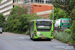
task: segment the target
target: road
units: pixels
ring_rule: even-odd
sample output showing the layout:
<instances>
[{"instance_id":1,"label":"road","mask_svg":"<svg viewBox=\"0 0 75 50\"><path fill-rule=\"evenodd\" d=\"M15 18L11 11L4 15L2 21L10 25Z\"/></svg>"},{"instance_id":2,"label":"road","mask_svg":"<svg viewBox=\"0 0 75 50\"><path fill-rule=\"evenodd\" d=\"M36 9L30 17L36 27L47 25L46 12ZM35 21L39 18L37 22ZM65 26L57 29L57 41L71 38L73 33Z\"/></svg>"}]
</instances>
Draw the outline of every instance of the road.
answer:
<instances>
[{"instance_id":1,"label":"road","mask_svg":"<svg viewBox=\"0 0 75 50\"><path fill-rule=\"evenodd\" d=\"M4 34L0 34L0 50L75 50L73 47L69 46L68 45L68 44L63 43L55 39L51 40L53 41L40 40L35 41L31 40L30 39L28 35L21 34L17 34L6 32L2 33Z\"/></svg>"}]
</instances>

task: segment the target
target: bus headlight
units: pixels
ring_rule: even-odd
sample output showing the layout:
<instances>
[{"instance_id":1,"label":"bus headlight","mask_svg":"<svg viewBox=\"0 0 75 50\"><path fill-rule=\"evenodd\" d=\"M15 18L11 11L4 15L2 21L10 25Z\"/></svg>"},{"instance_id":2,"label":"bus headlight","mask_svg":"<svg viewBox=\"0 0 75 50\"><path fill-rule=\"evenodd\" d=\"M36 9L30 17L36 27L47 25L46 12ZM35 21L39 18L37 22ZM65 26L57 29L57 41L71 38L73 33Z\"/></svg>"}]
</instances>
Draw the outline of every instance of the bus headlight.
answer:
<instances>
[{"instance_id":1,"label":"bus headlight","mask_svg":"<svg viewBox=\"0 0 75 50\"><path fill-rule=\"evenodd\" d=\"M38 37L40 34L40 32L37 32Z\"/></svg>"},{"instance_id":2,"label":"bus headlight","mask_svg":"<svg viewBox=\"0 0 75 50\"><path fill-rule=\"evenodd\" d=\"M34 31L34 35L36 36L36 31Z\"/></svg>"},{"instance_id":3,"label":"bus headlight","mask_svg":"<svg viewBox=\"0 0 75 50\"><path fill-rule=\"evenodd\" d=\"M60 26L59 27L60 29Z\"/></svg>"},{"instance_id":4,"label":"bus headlight","mask_svg":"<svg viewBox=\"0 0 75 50\"><path fill-rule=\"evenodd\" d=\"M40 34L40 32L37 32L37 34Z\"/></svg>"},{"instance_id":5,"label":"bus headlight","mask_svg":"<svg viewBox=\"0 0 75 50\"><path fill-rule=\"evenodd\" d=\"M41 36L43 36L43 34L38 35Z\"/></svg>"},{"instance_id":6,"label":"bus headlight","mask_svg":"<svg viewBox=\"0 0 75 50\"><path fill-rule=\"evenodd\" d=\"M53 30L51 33L51 36L53 36Z\"/></svg>"}]
</instances>

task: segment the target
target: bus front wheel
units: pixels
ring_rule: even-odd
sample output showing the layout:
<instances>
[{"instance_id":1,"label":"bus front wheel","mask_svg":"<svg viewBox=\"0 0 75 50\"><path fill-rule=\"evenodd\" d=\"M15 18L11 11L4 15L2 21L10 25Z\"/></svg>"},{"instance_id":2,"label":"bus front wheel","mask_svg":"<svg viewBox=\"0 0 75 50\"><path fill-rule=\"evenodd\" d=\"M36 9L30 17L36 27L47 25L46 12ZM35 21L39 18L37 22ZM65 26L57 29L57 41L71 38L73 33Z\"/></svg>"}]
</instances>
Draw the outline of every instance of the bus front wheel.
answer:
<instances>
[{"instance_id":1,"label":"bus front wheel","mask_svg":"<svg viewBox=\"0 0 75 50\"><path fill-rule=\"evenodd\" d=\"M33 39L31 38L30 38L31 40Z\"/></svg>"}]
</instances>

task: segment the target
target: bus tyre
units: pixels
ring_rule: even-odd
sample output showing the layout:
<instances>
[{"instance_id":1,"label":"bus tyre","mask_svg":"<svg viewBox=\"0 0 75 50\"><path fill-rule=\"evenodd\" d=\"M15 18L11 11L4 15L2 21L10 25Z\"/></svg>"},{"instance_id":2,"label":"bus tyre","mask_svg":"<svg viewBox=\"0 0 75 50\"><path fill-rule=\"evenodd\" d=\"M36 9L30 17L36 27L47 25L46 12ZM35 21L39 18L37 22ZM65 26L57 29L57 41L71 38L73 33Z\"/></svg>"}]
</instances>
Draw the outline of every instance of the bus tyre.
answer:
<instances>
[{"instance_id":1,"label":"bus tyre","mask_svg":"<svg viewBox=\"0 0 75 50\"><path fill-rule=\"evenodd\" d=\"M50 41L51 41L51 39L47 39Z\"/></svg>"},{"instance_id":2,"label":"bus tyre","mask_svg":"<svg viewBox=\"0 0 75 50\"><path fill-rule=\"evenodd\" d=\"M31 37L31 33L29 31L29 37Z\"/></svg>"},{"instance_id":3,"label":"bus tyre","mask_svg":"<svg viewBox=\"0 0 75 50\"><path fill-rule=\"evenodd\" d=\"M32 35L32 40L34 40L34 35Z\"/></svg>"},{"instance_id":4,"label":"bus tyre","mask_svg":"<svg viewBox=\"0 0 75 50\"><path fill-rule=\"evenodd\" d=\"M31 40L33 39L31 38L30 38Z\"/></svg>"},{"instance_id":5,"label":"bus tyre","mask_svg":"<svg viewBox=\"0 0 75 50\"><path fill-rule=\"evenodd\" d=\"M35 41L34 36L33 34L32 36L32 40Z\"/></svg>"},{"instance_id":6,"label":"bus tyre","mask_svg":"<svg viewBox=\"0 0 75 50\"><path fill-rule=\"evenodd\" d=\"M29 35L31 40L32 40L31 35Z\"/></svg>"},{"instance_id":7,"label":"bus tyre","mask_svg":"<svg viewBox=\"0 0 75 50\"><path fill-rule=\"evenodd\" d=\"M1 32L0 32L1 35L3 33Z\"/></svg>"}]
</instances>

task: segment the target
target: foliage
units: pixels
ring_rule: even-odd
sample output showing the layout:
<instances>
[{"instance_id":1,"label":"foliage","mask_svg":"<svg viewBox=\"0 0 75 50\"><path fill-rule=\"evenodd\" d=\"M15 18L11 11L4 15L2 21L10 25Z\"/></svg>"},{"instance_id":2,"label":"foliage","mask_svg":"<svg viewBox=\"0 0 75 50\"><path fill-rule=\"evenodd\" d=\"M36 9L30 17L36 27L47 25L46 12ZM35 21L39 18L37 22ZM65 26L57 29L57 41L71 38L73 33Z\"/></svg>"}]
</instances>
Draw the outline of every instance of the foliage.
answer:
<instances>
[{"instance_id":1,"label":"foliage","mask_svg":"<svg viewBox=\"0 0 75 50\"><path fill-rule=\"evenodd\" d=\"M74 20L71 27L72 32L71 43L74 43L75 45L75 20Z\"/></svg>"},{"instance_id":2,"label":"foliage","mask_svg":"<svg viewBox=\"0 0 75 50\"><path fill-rule=\"evenodd\" d=\"M54 19L65 18L69 17L68 16L68 13L66 11L59 8L56 8L55 6L54 11ZM52 19L52 17L53 13L50 14L50 19Z\"/></svg>"},{"instance_id":3,"label":"foliage","mask_svg":"<svg viewBox=\"0 0 75 50\"><path fill-rule=\"evenodd\" d=\"M10 12L10 15L8 16L8 19L7 19L7 28L5 29L5 31L16 32L16 33L22 33L24 30L23 30L23 27L21 28L22 23L21 22L24 22L24 21L27 22L26 20L23 21L23 20L21 21L20 18L23 18L24 17L23 14L25 14L25 11L24 8L18 6L16 6L12 9L12 11ZM12 29L11 29L12 28ZM21 30L22 29L22 30Z\"/></svg>"},{"instance_id":4,"label":"foliage","mask_svg":"<svg viewBox=\"0 0 75 50\"><path fill-rule=\"evenodd\" d=\"M39 17L37 14L33 14L29 15L30 14L25 14L24 9L22 7L16 6L12 9L12 10L10 15L8 16L7 23L7 28L4 30L7 31L18 33L26 33L24 32L28 31L30 19L31 20L39 19ZM12 29L11 30L11 28L12 28Z\"/></svg>"},{"instance_id":5,"label":"foliage","mask_svg":"<svg viewBox=\"0 0 75 50\"><path fill-rule=\"evenodd\" d=\"M20 15L17 19L17 17L15 13L14 15L10 15L8 18L8 21L6 30L11 31L9 32L21 33L26 32L26 31L28 27L28 17L27 19L28 16L24 14ZM15 16L16 18L14 18ZM12 28L12 29L11 30L11 28Z\"/></svg>"},{"instance_id":6,"label":"foliage","mask_svg":"<svg viewBox=\"0 0 75 50\"><path fill-rule=\"evenodd\" d=\"M28 30L29 26L29 22L30 20L29 19L30 15L28 14L24 14L20 16L22 17L19 18L19 21L21 25L20 24L20 29L24 32L26 32Z\"/></svg>"},{"instance_id":7,"label":"foliage","mask_svg":"<svg viewBox=\"0 0 75 50\"><path fill-rule=\"evenodd\" d=\"M32 13L34 14L31 14L30 20L34 20L39 19L41 18L35 13Z\"/></svg>"},{"instance_id":8,"label":"foliage","mask_svg":"<svg viewBox=\"0 0 75 50\"><path fill-rule=\"evenodd\" d=\"M71 30L70 29L66 29L65 32L66 33L71 34Z\"/></svg>"},{"instance_id":9,"label":"foliage","mask_svg":"<svg viewBox=\"0 0 75 50\"><path fill-rule=\"evenodd\" d=\"M69 42L71 38L71 34L65 33L66 32L61 32L55 31L54 36L55 38L63 42L68 43Z\"/></svg>"},{"instance_id":10,"label":"foliage","mask_svg":"<svg viewBox=\"0 0 75 50\"><path fill-rule=\"evenodd\" d=\"M12 10L10 14L12 15L17 14L19 15L17 16L19 16L26 13L27 11L27 9L23 9L25 8L19 6L15 6Z\"/></svg>"},{"instance_id":11,"label":"foliage","mask_svg":"<svg viewBox=\"0 0 75 50\"><path fill-rule=\"evenodd\" d=\"M71 10L72 11L75 7L75 0L70 0L68 4L70 4L68 6L70 11Z\"/></svg>"},{"instance_id":12,"label":"foliage","mask_svg":"<svg viewBox=\"0 0 75 50\"><path fill-rule=\"evenodd\" d=\"M71 12L69 18L72 18L70 19L75 20L75 7Z\"/></svg>"},{"instance_id":13,"label":"foliage","mask_svg":"<svg viewBox=\"0 0 75 50\"><path fill-rule=\"evenodd\" d=\"M4 27L5 17L2 15L4 14L0 14L0 27Z\"/></svg>"},{"instance_id":14,"label":"foliage","mask_svg":"<svg viewBox=\"0 0 75 50\"><path fill-rule=\"evenodd\" d=\"M66 10L70 15L70 13L75 6L75 0L52 0L53 5L56 7L61 7L59 8Z\"/></svg>"},{"instance_id":15,"label":"foliage","mask_svg":"<svg viewBox=\"0 0 75 50\"><path fill-rule=\"evenodd\" d=\"M26 31L26 34L29 35L29 31L30 30Z\"/></svg>"},{"instance_id":16,"label":"foliage","mask_svg":"<svg viewBox=\"0 0 75 50\"><path fill-rule=\"evenodd\" d=\"M72 25L70 29L70 30L64 30L66 31L70 31L71 30L72 38L71 39L71 43L74 43L75 41L75 31L74 33L75 29L75 25L74 27L75 23L74 20L75 22L75 0L51 0L54 6L54 7L62 9L67 12L65 14L67 13L68 14L64 17L69 18L73 19L72 20ZM55 20L56 19L59 17L60 19L60 16L58 16L62 13L58 14L59 10L57 8L57 13L56 10L54 10L56 13L54 13ZM52 18L51 16L50 18ZM62 1L62 2L61 3L61 1ZM51 15L52 17L52 14ZM62 17L62 16L61 15L61 17Z\"/></svg>"},{"instance_id":17,"label":"foliage","mask_svg":"<svg viewBox=\"0 0 75 50\"><path fill-rule=\"evenodd\" d=\"M1 2L3 0L0 0L0 4Z\"/></svg>"}]
</instances>

